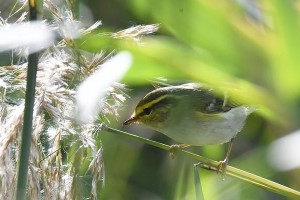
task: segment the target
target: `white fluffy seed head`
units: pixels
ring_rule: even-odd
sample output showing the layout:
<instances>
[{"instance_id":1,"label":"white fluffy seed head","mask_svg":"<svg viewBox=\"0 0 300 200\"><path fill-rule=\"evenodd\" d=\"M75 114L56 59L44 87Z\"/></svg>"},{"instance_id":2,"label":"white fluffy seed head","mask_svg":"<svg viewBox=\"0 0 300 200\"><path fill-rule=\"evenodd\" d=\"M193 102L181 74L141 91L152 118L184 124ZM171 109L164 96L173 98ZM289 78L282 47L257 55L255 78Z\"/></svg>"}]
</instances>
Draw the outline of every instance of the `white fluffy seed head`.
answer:
<instances>
[{"instance_id":1,"label":"white fluffy seed head","mask_svg":"<svg viewBox=\"0 0 300 200\"><path fill-rule=\"evenodd\" d=\"M83 123L90 123L94 121L97 117L99 112L103 106L105 97L108 91L113 83L120 80L125 74L131 65L132 61L132 55L128 52L123 51L119 53L112 58L107 61L96 71L84 81L80 84L77 90L76 100L77 108L77 118L78 122Z\"/></svg>"}]
</instances>

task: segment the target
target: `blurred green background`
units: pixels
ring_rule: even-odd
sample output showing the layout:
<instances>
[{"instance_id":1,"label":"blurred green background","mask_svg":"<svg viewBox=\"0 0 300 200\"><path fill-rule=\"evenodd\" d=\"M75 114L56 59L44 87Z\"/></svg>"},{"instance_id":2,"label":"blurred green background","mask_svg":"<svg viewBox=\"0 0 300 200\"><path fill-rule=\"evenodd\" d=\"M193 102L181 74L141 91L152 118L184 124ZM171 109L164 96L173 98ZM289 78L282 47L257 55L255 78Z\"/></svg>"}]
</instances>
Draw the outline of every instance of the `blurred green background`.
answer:
<instances>
[{"instance_id":1,"label":"blurred green background","mask_svg":"<svg viewBox=\"0 0 300 200\"><path fill-rule=\"evenodd\" d=\"M287 171L278 171L269 163L268 150L270 143L280 137L288 134L299 127L300 62L298 58L300 54L299 1L283 1L279 0L253 1L242 0L238 1L170 0L135 0L115 1L83 1L82 3L90 9L95 20L102 20L103 26L118 30L141 24L160 24L160 30L155 34L142 38L143 45L138 46L128 41L113 41L106 45L101 37L91 40L87 37L82 48L89 51L106 48L113 43L118 50L130 50L134 56L134 64L122 81L130 88L128 99L119 119L115 120L110 126L168 144L176 144L163 135L137 125L122 127L122 122L131 115L137 102L148 92L152 90L151 81L158 77L163 77L172 82L193 81L205 82L218 87L224 87L243 102L258 105L259 110L250 116L244 128L235 141L230 160L231 165L296 189L300 191L300 177L299 168ZM168 152L104 132L102 136L106 174L106 187L103 192L104 199L195 199L193 173L193 165L196 161L181 156L171 159ZM199 169L205 199L286 199L280 195L274 194L227 176L224 181L219 175ZM225 156L227 145L216 145L203 147L193 147L188 150L216 160L222 160Z\"/></svg>"},{"instance_id":2,"label":"blurred green background","mask_svg":"<svg viewBox=\"0 0 300 200\"><path fill-rule=\"evenodd\" d=\"M300 59L300 25L300 3L295 0L247 0L225 1L187 0L104 0L100 1L82 0L80 4L80 17L86 27L99 19L103 25L97 31L79 40L81 50L93 52L113 49L130 51L134 57L134 63L121 82L127 84L129 97L118 119L112 119L110 126L119 129L157 141L168 144L175 144L175 142L160 134L138 125L122 126L122 122L130 116L139 100L147 93L153 90L152 81L159 77L164 77L172 83L193 81L208 83L213 86L225 88L230 94L246 104L258 105L258 111L250 115L243 130L235 140L229 164L233 166L269 179L300 191L300 173L299 166L287 171L279 171L269 161L269 145L277 139L299 129L300 107ZM130 199L172 200L195 199L194 178L194 165L196 161L179 155L172 160L166 151L103 131L100 136L103 146L105 169L105 188L100 192L103 199L119 200ZM228 176L224 180L216 173L199 169L205 199L286 199L286 198ZM159 23L159 31L149 36L140 37L141 45L126 39L109 39L100 35L108 30L118 31L135 25ZM215 160L223 160L227 149L227 144L221 145L188 148L187 150ZM0 65L9 64L11 55L2 55ZM5 12L11 9L10 4L3 4L1 16L5 17Z\"/></svg>"}]
</instances>

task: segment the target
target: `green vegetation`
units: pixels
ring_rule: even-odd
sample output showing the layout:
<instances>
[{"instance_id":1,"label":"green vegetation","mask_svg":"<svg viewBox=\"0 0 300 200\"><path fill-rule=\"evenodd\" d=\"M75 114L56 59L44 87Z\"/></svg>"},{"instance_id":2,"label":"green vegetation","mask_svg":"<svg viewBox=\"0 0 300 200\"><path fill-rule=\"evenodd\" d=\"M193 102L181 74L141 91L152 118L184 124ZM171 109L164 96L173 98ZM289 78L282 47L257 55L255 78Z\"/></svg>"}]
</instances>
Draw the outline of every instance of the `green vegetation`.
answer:
<instances>
[{"instance_id":1,"label":"green vegetation","mask_svg":"<svg viewBox=\"0 0 300 200\"><path fill-rule=\"evenodd\" d=\"M60 2L56 5L52 1L44 0L44 17L57 31L57 41L41 53L37 75L36 91L33 118L31 146L27 187L27 194L30 199L130 199L200 199L203 195L204 199L300 199L299 165L287 170L280 170L271 162L270 144L277 139L299 129L300 71L300 39L300 3L291 0L239 1L173 0L128 0L124 3L137 22L146 25L134 26L122 31L97 23L90 29L83 23L83 28L75 29L81 17L79 1ZM171 158L168 151L173 141L160 134L138 125L123 127L121 123L131 115L136 104L144 94L152 90L152 84L167 78L167 83L174 84L184 82L204 82L226 91L244 104L256 105L258 109L249 117L244 128L235 140L226 176L224 177L214 171L218 161L224 158L227 146L223 145L192 147L179 151L175 158ZM0 198L14 199L16 188L10 185L16 181L21 142L20 138L22 127L24 107L27 60L26 54L13 54L11 65L0 66L0 180ZM102 105L98 120L90 124L79 124L75 117L77 88L80 83L100 68L107 58L119 51L129 51L133 56L133 64L120 82L126 84L127 90L119 83L105 89L107 95L98 102ZM1 16L0 24L3 28L10 21L19 23L25 20L25 6L16 4L6 20ZM85 1L93 9L102 3ZM199 161L203 162L197 169L193 167ZM77 30L79 35L69 38ZM99 88L105 80L99 80ZM21 49L12 49L19 53ZM288 150L288 144L282 151ZM69 23L68 28L62 28ZM112 12L111 17L116 17Z\"/></svg>"}]
</instances>

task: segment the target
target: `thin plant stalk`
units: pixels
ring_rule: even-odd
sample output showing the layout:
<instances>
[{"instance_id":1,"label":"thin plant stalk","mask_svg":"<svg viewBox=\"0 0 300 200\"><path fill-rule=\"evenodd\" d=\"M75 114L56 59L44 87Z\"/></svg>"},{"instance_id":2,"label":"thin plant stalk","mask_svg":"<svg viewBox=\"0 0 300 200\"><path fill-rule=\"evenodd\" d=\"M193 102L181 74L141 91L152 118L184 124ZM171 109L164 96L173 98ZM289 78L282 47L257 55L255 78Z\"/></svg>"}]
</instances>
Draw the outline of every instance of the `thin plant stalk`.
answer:
<instances>
[{"instance_id":1,"label":"thin plant stalk","mask_svg":"<svg viewBox=\"0 0 300 200\"><path fill-rule=\"evenodd\" d=\"M281 195L294 199L300 199L300 192L285 186L272 181L253 174L239 169L231 166L226 166L226 174L230 176L234 177L251 184ZM138 136L122 131L108 127L106 127L105 131L115 134L121 135L131 139L137 141L147 144L169 151L171 148L171 146L164 144L148 139ZM218 171L219 162L198 155L179 148L177 152L196 160L202 163L198 166L206 169L216 171Z\"/></svg>"},{"instance_id":2,"label":"thin plant stalk","mask_svg":"<svg viewBox=\"0 0 300 200\"><path fill-rule=\"evenodd\" d=\"M16 192L16 200L21 200L26 199L26 189L28 169L28 164L30 152L31 141L32 127L33 111L35 95L36 82L36 78L38 63L38 53L31 53L28 58L27 77L27 81L25 99L24 117L23 122L22 140L21 147L19 163ZM37 5L35 0L29 0L29 21L37 20Z\"/></svg>"}]
</instances>

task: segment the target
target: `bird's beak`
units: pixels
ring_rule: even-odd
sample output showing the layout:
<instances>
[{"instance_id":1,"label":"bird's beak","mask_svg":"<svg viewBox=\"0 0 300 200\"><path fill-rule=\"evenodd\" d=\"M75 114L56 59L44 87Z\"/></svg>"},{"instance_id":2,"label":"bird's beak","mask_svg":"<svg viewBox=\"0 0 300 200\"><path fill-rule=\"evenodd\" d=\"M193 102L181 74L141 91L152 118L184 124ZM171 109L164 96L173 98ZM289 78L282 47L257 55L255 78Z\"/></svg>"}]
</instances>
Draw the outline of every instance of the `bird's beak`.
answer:
<instances>
[{"instance_id":1,"label":"bird's beak","mask_svg":"<svg viewBox=\"0 0 300 200\"><path fill-rule=\"evenodd\" d=\"M132 116L127 120L122 124L124 125L128 125L133 123L137 121L139 119L137 117L133 115L134 116Z\"/></svg>"}]
</instances>

